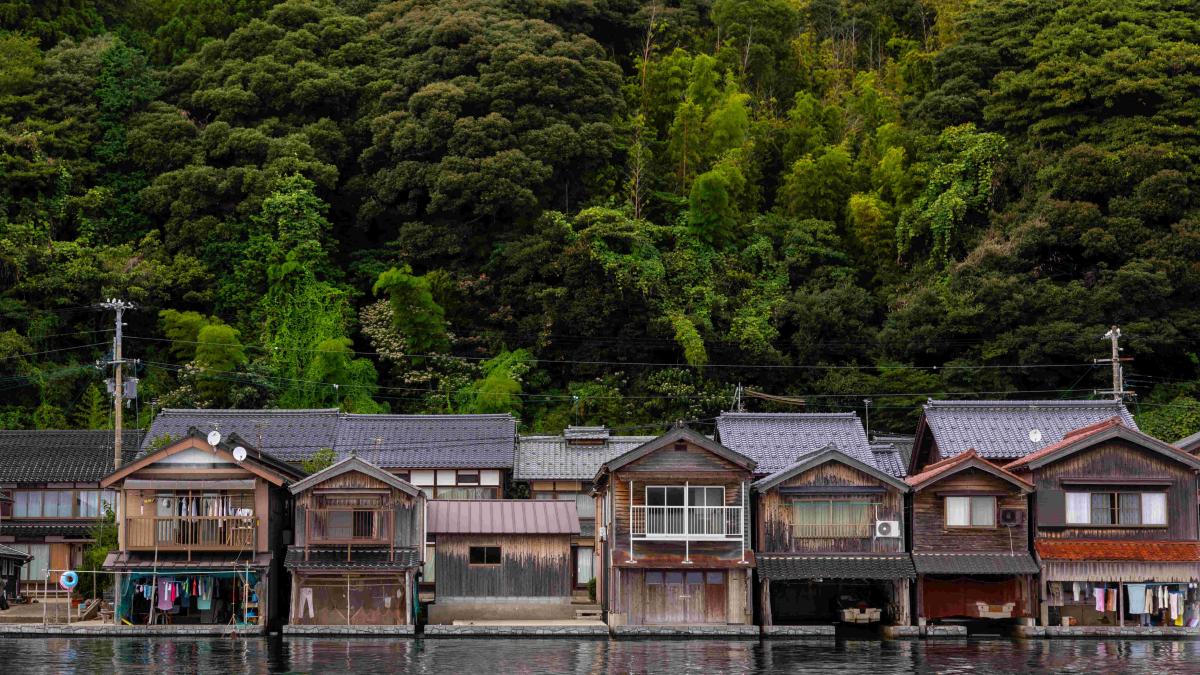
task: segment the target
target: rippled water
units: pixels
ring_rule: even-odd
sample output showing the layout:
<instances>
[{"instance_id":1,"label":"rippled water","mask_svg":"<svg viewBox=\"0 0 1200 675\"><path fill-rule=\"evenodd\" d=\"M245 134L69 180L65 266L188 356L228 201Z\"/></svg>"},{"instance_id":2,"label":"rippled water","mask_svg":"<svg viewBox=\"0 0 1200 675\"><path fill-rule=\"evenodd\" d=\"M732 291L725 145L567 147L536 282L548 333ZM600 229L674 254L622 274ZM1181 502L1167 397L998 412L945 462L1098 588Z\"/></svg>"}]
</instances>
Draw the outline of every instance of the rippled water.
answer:
<instances>
[{"instance_id":1,"label":"rippled water","mask_svg":"<svg viewBox=\"0 0 1200 675\"><path fill-rule=\"evenodd\" d=\"M472 675L558 673L598 674L652 672L673 675L688 673L966 673L990 675L1000 673L1200 673L1200 641L1116 641L1084 640L1030 641L990 640L865 642L808 640L666 641L433 639L319 639L311 638L265 639L15 638L0 640L0 673L122 672L133 673L303 673L380 672L445 673Z\"/></svg>"}]
</instances>

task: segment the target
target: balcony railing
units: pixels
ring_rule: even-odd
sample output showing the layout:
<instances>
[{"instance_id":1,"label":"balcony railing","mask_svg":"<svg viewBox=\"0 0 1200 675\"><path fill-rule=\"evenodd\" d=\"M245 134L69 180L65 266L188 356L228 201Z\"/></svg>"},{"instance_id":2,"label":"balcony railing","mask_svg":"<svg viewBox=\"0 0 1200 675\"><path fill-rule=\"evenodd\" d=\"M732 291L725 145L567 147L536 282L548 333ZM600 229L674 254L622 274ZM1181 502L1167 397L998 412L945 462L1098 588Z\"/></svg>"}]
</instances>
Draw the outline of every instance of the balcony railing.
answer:
<instances>
[{"instance_id":1,"label":"balcony railing","mask_svg":"<svg viewBox=\"0 0 1200 675\"><path fill-rule=\"evenodd\" d=\"M632 511L632 536L636 539L665 540L730 540L743 538L743 511L741 506L633 506Z\"/></svg>"},{"instance_id":2,"label":"balcony railing","mask_svg":"<svg viewBox=\"0 0 1200 675\"><path fill-rule=\"evenodd\" d=\"M386 546L392 544L394 528L393 512L385 509L314 509L307 512L306 521L307 541L313 544Z\"/></svg>"},{"instance_id":3,"label":"balcony railing","mask_svg":"<svg viewBox=\"0 0 1200 675\"><path fill-rule=\"evenodd\" d=\"M253 516L183 516L179 517L138 517L126 519L126 550L194 551L228 551L255 550L257 541L257 519Z\"/></svg>"},{"instance_id":4,"label":"balcony railing","mask_svg":"<svg viewBox=\"0 0 1200 675\"><path fill-rule=\"evenodd\" d=\"M792 526L792 536L797 539L808 538L869 538L873 535L871 523L841 523L837 524L827 523L820 524L797 524Z\"/></svg>"}]
</instances>

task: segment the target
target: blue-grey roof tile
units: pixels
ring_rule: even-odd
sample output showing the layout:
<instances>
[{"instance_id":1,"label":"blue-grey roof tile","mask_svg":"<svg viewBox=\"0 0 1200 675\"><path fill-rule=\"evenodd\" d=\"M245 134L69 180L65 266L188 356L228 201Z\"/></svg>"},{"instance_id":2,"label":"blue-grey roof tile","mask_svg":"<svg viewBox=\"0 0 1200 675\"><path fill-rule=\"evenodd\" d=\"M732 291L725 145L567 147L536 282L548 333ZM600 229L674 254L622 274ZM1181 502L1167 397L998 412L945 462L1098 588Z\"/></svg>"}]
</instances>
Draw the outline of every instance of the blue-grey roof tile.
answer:
<instances>
[{"instance_id":1,"label":"blue-grey roof tile","mask_svg":"<svg viewBox=\"0 0 1200 675\"><path fill-rule=\"evenodd\" d=\"M113 430L0 430L0 483L87 482L97 482L113 470L115 436ZM138 430L123 431L123 461L129 461L135 456L142 441L142 432Z\"/></svg>"},{"instance_id":2,"label":"blue-grey roof tile","mask_svg":"<svg viewBox=\"0 0 1200 675\"><path fill-rule=\"evenodd\" d=\"M606 431L603 436L603 442L597 442L598 433L585 437L578 434L523 436L519 438L514 474L515 480L591 480L603 464L656 438L655 436L609 436ZM586 444L570 441L585 439L593 442Z\"/></svg>"},{"instance_id":3,"label":"blue-grey roof tile","mask_svg":"<svg viewBox=\"0 0 1200 675\"><path fill-rule=\"evenodd\" d=\"M1137 429L1134 419L1122 402L1111 400L1073 401L1026 401L929 401L924 407L924 421L934 436L941 458L952 457L973 448L980 456L993 459L1015 459L1059 441L1069 432L1117 417L1129 428Z\"/></svg>"},{"instance_id":4,"label":"blue-grey roof tile","mask_svg":"<svg viewBox=\"0 0 1200 675\"><path fill-rule=\"evenodd\" d=\"M727 447L758 462L756 474L762 475L771 474L791 466L800 457L822 449L832 444L845 454L894 476L902 477L905 471L895 452L890 450L873 452L859 419L855 413L722 413L717 420L717 429L720 442Z\"/></svg>"}]
</instances>

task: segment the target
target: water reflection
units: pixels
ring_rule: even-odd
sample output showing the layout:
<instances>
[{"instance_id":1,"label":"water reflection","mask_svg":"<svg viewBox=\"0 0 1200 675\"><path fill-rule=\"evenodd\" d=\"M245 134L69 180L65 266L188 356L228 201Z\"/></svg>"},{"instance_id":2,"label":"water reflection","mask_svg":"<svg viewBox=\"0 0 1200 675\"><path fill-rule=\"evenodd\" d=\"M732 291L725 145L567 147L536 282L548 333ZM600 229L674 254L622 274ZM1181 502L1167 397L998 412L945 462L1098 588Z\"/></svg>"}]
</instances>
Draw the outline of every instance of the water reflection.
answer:
<instances>
[{"instance_id":1,"label":"water reflection","mask_svg":"<svg viewBox=\"0 0 1200 675\"><path fill-rule=\"evenodd\" d=\"M1166 674L1200 672L1200 641L1109 641L1087 640L1034 641L982 640L902 641L891 642L815 640L681 640L659 641L442 639L431 640L290 638L286 639L91 639L79 638L11 639L0 639L1 671L17 673L112 672L143 673L301 673L386 672L491 675L661 673L676 675L692 673L933 673L987 675L1006 673L1102 673L1113 672Z\"/></svg>"}]
</instances>

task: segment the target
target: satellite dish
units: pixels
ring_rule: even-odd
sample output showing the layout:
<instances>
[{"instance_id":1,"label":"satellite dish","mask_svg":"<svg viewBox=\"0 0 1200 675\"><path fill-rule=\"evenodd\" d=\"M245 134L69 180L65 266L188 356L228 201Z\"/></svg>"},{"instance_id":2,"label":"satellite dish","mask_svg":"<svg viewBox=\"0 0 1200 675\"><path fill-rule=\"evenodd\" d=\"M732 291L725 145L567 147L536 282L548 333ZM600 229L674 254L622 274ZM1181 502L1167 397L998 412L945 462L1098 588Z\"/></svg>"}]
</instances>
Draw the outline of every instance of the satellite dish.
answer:
<instances>
[{"instance_id":1,"label":"satellite dish","mask_svg":"<svg viewBox=\"0 0 1200 675\"><path fill-rule=\"evenodd\" d=\"M219 431L215 430L209 432L207 436L207 441L209 445L215 446L220 443L222 437Z\"/></svg>"},{"instance_id":2,"label":"satellite dish","mask_svg":"<svg viewBox=\"0 0 1200 675\"><path fill-rule=\"evenodd\" d=\"M233 450L232 454L234 459L238 462L241 462L245 460L247 456L247 452L245 448L241 446L236 446Z\"/></svg>"},{"instance_id":3,"label":"satellite dish","mask_svg":"<svg viewBox=\"0 0 1200 675\"><path fill-rule=\"evenodd\" d=\"M1043 437L1042 432L1038 429L1035 428L1030 430L1028 436L1030 441L1034 443L1040 443Z\"/></svg>"}]
</instances>

